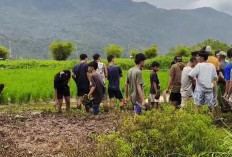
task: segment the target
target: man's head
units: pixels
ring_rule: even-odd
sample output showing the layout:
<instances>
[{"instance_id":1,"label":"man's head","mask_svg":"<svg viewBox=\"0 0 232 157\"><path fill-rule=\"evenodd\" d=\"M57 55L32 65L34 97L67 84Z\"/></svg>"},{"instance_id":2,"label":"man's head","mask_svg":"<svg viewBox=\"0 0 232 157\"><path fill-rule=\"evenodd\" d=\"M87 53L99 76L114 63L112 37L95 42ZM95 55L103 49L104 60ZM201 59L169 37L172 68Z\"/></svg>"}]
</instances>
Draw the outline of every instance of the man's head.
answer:
<instances>
[{"instance_id":1,"label":"man's head","mask_svg":"<svg viewBox=\"0 0 232 157\"><path fill-rule=\"evenodd\" d=\"M107 57L108 63L113 63L114 65L114 61L115 57L112 55L110 55Z\"/></svg>"},{"instance_id":2,"label":"man's head","mask_svg":"<svg viewBox=\"0 0 232 157\"><path fill-rule=\"evenodd\" d=\"M176 64L178 62L182 62L182 56L176 56Z\"/></svg>"},{"instance_id":3,"label":"man's head","mask_svg":"<svg viewBox=\"0 0 232 157\"><path fill-rule=\"evenodd\" d=\"M87 62L88 60L88 56L85 54L81 54L80 56L80 60L83 61Z\"/></svg>"},{"instance_id":4,"label":"man's head","mask_svg":"<svg viewBox=\"0 0 232 157\"><path fill-rule=\"evenodd\" d=\"M192 52L191 53L192 58L193 57L197 57L199 51L194 51Z\"/></svg>"},{"instance_id":5,"label":"man's head","mask_svg":"<svg viewBox=\"0 0 232 157\"><path fill-rule=\"evenodd\" d=\"M138 53L137 55L136 53L135 60L135 64L140 66L143 67L145 66L146 56L142 53Z\"/></svg>"},{"instance_id":6,"label":"man's head","mask_svg":"<svg viewBox=\"0 0 232 157\"><path fill-rule=\"evenodd\" d=\"M209 53L203 50L201 50L200 52L199 50L198 57L197 61L201 63L204 62L206 62L208 59Z\"/></svg>"},{"instance_id":7,"label":"man's head","mask_svg":"<svg viewBox=\"0 0 232 157\"><path fill-rule=\"evenodd\" d=\"M97 53L93 55L93 60L96 61L100 61L101 60L101 56Z\"/></svg>"},{"instance_id":8,"label":"man's head","mask_svg":"<svg viewBox=\"0 0 232 157\"><path fill-rule=\"evenodd\" d=\"M196 57L191 57L190 60L191 67L193 68L197 65L197 61Z\"/></svg>"},{"instance_id":9,"label":"man's head","mask_svg":"<svg viewBox=\"0 0 232 157\"><path fill-rule=\"evenodd\" d=\"M227 51L227 55L230 60L232 60L232 48L231 48Z\"/></svg>"},{"instance_id":10,"label":"man's head","mask_svg":"<svg viewBox=\"0 0 232 157\"><path fill-rule=\"evenodd\" d=\"M211 46L204 46L201 51L205 51L205 52L209 54L207 55L213 55L212 52Z\"/></svg>"},{"instance_id":11,"label":"man's head","mask_svg":"<svg viewBox=\"0 0 232 157\"><path fill-rule=\"evenodd\" d=\"M219 61L225 61L226 57L227 57L227 53L223 51L219 51L221 52L217 53L217 57Z\"/></svg>"},{"instance_id":12,"label":"man's head","mask_svg":"<svg viewBox=\"0 0 232 157\"><path fill-rule=\"evenodd\" d=\"M98 63L95 61L93 61L89 63L88 66L88 70L89 72L93 72L93 71L97 70L98 66Z\"/></svg>"},{"instance_id":13,"label":"man's head","mask_svg":"<svg viewBox=\"0 0 232 157\"><path fill-rule=\"evenodd\" d=\"M152 61L151 68L152 70L156 72L160 71L159 70L160 64L158 62L154 61L153 63Z\"/></svg>"},{"instance_id":14,"label":"man's head","mask_svg":"<svg viewBox=\"0 0 232 157\"><path fill-rule=\"evenodd\" d=\"M60 72L60 78L64 79L65 80L69 80L71 77L71 72L68 70L64 70Z\"/></svg>"}]
</instances>

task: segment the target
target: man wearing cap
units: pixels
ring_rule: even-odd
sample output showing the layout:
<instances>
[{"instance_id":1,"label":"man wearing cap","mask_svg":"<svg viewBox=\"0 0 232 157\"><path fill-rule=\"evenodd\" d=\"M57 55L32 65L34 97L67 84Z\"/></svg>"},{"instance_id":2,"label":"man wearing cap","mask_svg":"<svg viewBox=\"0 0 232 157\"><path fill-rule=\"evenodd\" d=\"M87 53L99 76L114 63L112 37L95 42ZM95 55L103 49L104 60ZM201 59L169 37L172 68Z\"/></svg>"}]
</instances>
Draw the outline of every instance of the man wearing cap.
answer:
<instances>
[{"instance_id":1,"label":"man wearing cap","mask_svg":"<svg viewBox=\"0 0 232 157\"><path fill-rule=\"evenodd\" d=\"M218 59L214 56L213 56L211 47L209 46L207 46L202 49L205 50L205 53L206 51L209 55L208 59L206 63L210 63L214 65L216 69L217 74L219 75L220 70L219 63ZM214 86L213 90L214 102L214 106L218 106L217 93L217 81L215 81L213 82Z\"/></svg>"},{"instance_id":2,"label":"man wearing cap","mask_svg":"<svg viewBox=\"0 0 232 157\"><path fill-rule=\"evenodd\" d=\"M224 95L226 87L226 82L224 78L224 71L225 67L230 63L226 62L227 53L223 51L219 51L216 55L217 59L218 57L220 70L218 82L218 100L219 104L221 107L222 111L226 111L227 109L227 102L223 101L222 96Z\"/></svg>"}]
</instances>

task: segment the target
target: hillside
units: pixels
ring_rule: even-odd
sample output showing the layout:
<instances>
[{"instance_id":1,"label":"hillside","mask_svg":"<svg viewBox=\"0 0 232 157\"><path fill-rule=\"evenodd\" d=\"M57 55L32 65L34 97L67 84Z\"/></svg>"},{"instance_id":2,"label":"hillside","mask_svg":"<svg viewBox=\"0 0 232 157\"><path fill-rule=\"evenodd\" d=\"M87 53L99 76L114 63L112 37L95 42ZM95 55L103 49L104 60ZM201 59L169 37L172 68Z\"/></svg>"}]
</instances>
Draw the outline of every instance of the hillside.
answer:
<instances>
[{"instance_id":1,"label":"hillside","mask_svg":"<svg viewBox=\"0 0 232 157\"><path fill-rule=\"evenodd\" d=\"M169 48L178 44L183 44L190 45L208 38L214 38L226 42L231 43L231 39L232 33L231 29L232 21L232 16L217 11L210 8L202 8L191 10L166 10L157 8L146 3L136 3L129 0L48 0L22 0L18 1L12 0L0 0L0 44L8 47L8 42L11 41L13 54L14 56L26 58L49 58L47 51L47 47L51 41L59 39L74 41L77 44L78 52L92 54L96 52L102 52L104 46L111 43L123 45L126 50L135 47L146 47L155 44L159 45L161 53L165 53ZM72 58L76 57L78 53L74 53Z\"/></svg>"}]
</instances>

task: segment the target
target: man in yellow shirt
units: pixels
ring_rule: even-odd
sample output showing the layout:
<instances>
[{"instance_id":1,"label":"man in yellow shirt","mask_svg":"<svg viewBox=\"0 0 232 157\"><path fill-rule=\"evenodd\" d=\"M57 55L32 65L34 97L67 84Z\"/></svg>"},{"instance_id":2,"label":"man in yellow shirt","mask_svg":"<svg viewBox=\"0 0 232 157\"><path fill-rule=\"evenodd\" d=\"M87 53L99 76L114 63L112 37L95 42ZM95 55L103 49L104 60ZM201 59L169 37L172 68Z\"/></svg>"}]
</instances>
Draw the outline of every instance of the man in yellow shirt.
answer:
<instances>
[{"instance_id":1,"label":"man in yellow shirt","mask_svg":"<svg viewBox=\"0 0 232 157\"><path fill-rule=\"evenodd\" d=\"M207 63L210 63L214 65L216 69L218 76L220 72L219 60L214 56L213 56L211 47L209 46L207 46L203 48L206 52L208 52L210 56L208 58ZM214 86L213 90L214 100L214 105L215 107L218 106L217 93L217 81L215 81L213 82Z\"/></svg>"}]
</instances>

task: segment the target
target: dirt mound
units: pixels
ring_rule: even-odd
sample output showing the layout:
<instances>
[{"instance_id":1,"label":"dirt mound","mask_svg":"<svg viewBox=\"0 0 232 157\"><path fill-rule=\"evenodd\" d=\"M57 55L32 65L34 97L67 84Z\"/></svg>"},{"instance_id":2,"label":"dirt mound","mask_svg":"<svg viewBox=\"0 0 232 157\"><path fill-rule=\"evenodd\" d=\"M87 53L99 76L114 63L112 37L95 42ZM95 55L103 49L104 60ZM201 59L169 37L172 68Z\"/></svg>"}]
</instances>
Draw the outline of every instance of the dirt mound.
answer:
<instances>
[{"instance_id":1,"label":"dirt mound","mask_svg":"<svg viewBox=\"0 0 232 157\"><path fill-rule=\"evenodd\" d=\"M116 130L117 128L117 123L119 116L114 113L106 115L102 115L100 120L97 121L89 117L84 116L80 117L76 116L66 117L62 115L47 114L39 113L32 113L24 115L12 115L0 114L0 153L4 156L71 156L95 156L95 144L94 139L97 135L102 134L107 134Z\"/></svg>"}]
</instances>

